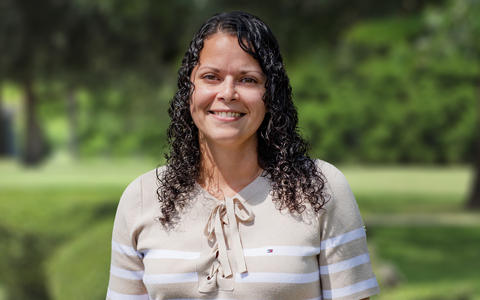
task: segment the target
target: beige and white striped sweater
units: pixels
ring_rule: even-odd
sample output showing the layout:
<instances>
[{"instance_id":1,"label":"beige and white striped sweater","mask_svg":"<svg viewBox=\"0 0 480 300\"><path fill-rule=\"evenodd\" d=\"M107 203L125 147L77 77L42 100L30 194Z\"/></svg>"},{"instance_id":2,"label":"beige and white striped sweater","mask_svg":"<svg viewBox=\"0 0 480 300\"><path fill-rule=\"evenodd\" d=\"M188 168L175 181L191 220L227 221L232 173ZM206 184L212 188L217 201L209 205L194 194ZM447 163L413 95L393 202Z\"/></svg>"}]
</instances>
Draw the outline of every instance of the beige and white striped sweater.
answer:
<instances>
[{"instance_id":1,"label":"beige and white striped sweater","mask_svg":"<svg viewBox=\"0 0 480 300\"><path fill-rule=\"evenodd\" d=\"M260 176L234 197L220 202L197 185L195 198L187 209L179 214L176 228L166 231L155 218L160 214L156 191L157 187L155 171L149 172L139 177L128 186L119 203L113 231L111 271L107 299L115 300L186 299L361 299L379 293L379 288L369 260L364 228L355 199L343 174L330 164L317 160L318 166L326 177L328 190L331 198L325 207L326 211L318 215L311 213L296 215L279 211L271 201L269 179Z\"/></svg>"}]
</instances>

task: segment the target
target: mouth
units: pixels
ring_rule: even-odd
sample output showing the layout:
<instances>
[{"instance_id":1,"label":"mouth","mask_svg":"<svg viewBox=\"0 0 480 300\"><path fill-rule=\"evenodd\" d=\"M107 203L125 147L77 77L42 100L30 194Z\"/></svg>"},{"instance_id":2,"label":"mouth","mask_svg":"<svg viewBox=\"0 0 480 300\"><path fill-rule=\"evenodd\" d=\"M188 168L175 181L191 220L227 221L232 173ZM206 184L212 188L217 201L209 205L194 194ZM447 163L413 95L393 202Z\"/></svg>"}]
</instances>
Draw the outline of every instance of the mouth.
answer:
<instances>
[{"instance_id":1,"label":"mouth","mask_svg":"<svg viewBox=\"0 0 480 300\"><path fill-rule=\"evenodd\" d=\"M246 114L243 113L235 112L234 112L216 111L210 111L210 113L221 117L240 117Z\"/></svg>"}]
</instances>

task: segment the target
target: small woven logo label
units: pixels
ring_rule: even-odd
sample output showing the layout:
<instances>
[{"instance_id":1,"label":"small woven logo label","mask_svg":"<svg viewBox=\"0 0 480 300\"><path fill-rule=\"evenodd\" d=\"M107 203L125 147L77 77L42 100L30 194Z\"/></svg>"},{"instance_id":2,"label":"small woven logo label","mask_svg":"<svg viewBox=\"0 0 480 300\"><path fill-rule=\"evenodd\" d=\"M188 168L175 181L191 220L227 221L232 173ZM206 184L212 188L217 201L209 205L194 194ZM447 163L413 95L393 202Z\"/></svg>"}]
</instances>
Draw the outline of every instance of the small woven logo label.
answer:
<instances>
[{"instance_id":1,"label":"small woven logo label","mask_svg":"<svg viewBox=\"0 0 480 300\"><path fill-rule=\"evenodd\" d=\"M267 253L273 253L273 249L267 249Z\"/></svg>"}]
</instances>

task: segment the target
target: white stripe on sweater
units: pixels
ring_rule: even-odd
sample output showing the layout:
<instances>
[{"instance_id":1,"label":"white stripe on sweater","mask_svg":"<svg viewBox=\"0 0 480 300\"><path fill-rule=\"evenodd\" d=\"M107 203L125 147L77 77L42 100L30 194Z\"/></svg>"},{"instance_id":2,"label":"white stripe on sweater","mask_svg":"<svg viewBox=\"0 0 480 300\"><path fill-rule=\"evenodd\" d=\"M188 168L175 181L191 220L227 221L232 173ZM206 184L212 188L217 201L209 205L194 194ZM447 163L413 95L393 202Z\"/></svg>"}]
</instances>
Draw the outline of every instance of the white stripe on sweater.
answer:
<instances>
[{"instance_id":1,"label":"white stripe on sweater","mask_svg":"<svg viewBox=\"0 0 480 300\"><path fill-rule=\"evenodd\" d=\"M191 272L193 273L184 273L164 274L160 274L144 275L143 280L145 284L168 284L175 283L194 282L198 282L198 276L196 272Z\"/></svg>"},{"instance_id":2,"label":"white stripe on sweater","mask_svg":"<svg viewBox=\"0 0 480 300\"><path fill-rule=\"evenodd\" d=\"M192 252L173 250L151 249L147 250L141 252L143 253L145 259L184 259L189 260L196 259L200 256L200 252Z\"/></svg>"},{"instance_id":3,"label":"white stripe on sweater","mask_svg":"<svg viewBox=\"0 0 480 300\"><path fill-rule=\"evenodd\" d=\"M365 263L370 262L369 254L365 253L356 257L337 263L323 266L320 266L320 274L331 274L349 269L354 267Z\"/></svg>"},{"instance_id":4,"label":"white stripe on sweater","mask_svg":"<svg viewBox=\"0 0 480 300\"><path fill-rule=\"evenodd\" d=\"M312 256L317 255L321 252L319 247L295 246L267 246L265 247L248 249L244 249L244 255L249 257L256 256Z\"/></svg>"},{"instance_id":5,"label":"white stripe on sweater","mask_svg":"<svg viewBox=\"0 0 480 300\"><path fill-rule=\"evenodd\" d=\"M150 300L148 294L140 295L135 295L123 294L115 292L109 289L108 288L107 294L107 298L108 298L112 300Z\"/></svg>"},{"instance_id":6,"label":"white stripe on sweater","mask_svg":"<svg viewBox=\"0 0 480 300\"><path fill-rule=\"evenodd\" d=\"M203 300L205 299L194 298L196 299L192 298L183 298L179 299L175 298L176 299L167 299L170 300ZM322 297L321 296L319 297L308 299L304 299L307 300L322 300ZM231 299L233 298L226 299L222 298L221 300L239 300L237 299ZM251 300L253 300L252 298Z\"/></svg>"},{"instance_id":7,"label":"white stripe on sweater","mask_svg":"<svg viewBox=\"0 0 480 300\"><path fill-rule=\"evenodd\" d=\"M169 300L203 300L205 299L195 298L182 298L180 299L177 298L173 299L166 299ZM321 296L319 297L308 299L304 299L307 300L322 300L322 297ZM231 298L225 299L227 298L223 298L220 300L238 300L238 298L236 299ZM249 299L252 300L256 300L254 299Z\"/></svg>"},{"instance_id":8,"label":"white stripe on sweater","mask_svg":"<svg viewBox=\"0 0 480 300\"><path fill-rule=\"evenodd\" d=\"M111 265L110 272L112 274L118 277L125 278L125 279L142 280L144 273L144 271L134 271L122 269Z\"/></svg>"},{"instance_id":9,"label":"white stripe on sweater","mask_svg":"<svg viewBox=\"0 0 480 300\"><path fill-rule=\"evenodd\" d=\"M373 277L373 278L348 286L341 288L330 290L323 290L322 293L324 298L327 299L331 299L345 297L365 290L378 286L378 284L376 278L377 277Z\"/></svg>"},{"instance_id":10,"label":"white stripe on sweater","mask_svg":"<svg viewBox=\"0 0 480 300\"><path fill-rule=\"evenodd\" d=\"M137 256L141 258L143 257L141 253L137 252L133 247L124 245L116 242L112 240L112 249L117 252L127 255L133 256Z\"/></svg>"},{"instance_id":11,"label":"white stripe on sweater","mask_svg":"<svg viewBox=\"0 0 480 300\"><path fill-rule=\"evenodd\" d=\"M236 283L264 282L277 283L305 283L314 282L319 280L319 274L317 271L310 273L305 274L291 273L240 273L242 274L237 273L235 279Z\"/></svg>"},{"instance_id":12,"label":"white stripe on sweater","mask_svg":"<svg viewBox=\"0 0 480 300\"><path fill-rule=\"evenodd\" d=\"M365 229L362 227L346 233L339 236L328 239L321 242L321 250L325 250L326 249L335 247L346 243L359 238L365 236Z\"/></svg>"},{"instance_id":13,"label":"white stripe on sweater","mask_svg":"<svg viewBox=\"0 0 480 300\"><path fill-rule=\"evenodd\" d=\"M307 283L317 281L319 280L319 272L313 272L308 274L288 273L246 273L236 274L235 281L239 283L264 282L289 283ZM168 284L172 283L195 282L199 281L197 273L181 273L179 274L164 274L144 275L143 280L145 284Z\"/></svg>"}]
</instances>

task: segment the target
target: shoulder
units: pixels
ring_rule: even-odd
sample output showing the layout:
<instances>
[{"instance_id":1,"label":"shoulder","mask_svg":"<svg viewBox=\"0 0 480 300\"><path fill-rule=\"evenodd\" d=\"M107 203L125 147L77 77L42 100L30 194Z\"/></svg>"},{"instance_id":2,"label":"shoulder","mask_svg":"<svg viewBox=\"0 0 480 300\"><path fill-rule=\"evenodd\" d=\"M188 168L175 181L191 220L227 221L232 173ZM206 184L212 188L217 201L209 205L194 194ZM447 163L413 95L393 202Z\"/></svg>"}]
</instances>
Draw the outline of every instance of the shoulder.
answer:
<instances>
[{"instance_id":1,"label":"shoulder","mask_svg":"<svg viewBox=\"0 0 480 300\"><path fill-rule=\"evenodd\" d=\"M156 193L156 170L152 170L139 176L129 184L123 193L118 204L114 224L113 239L118 243L125 245L132 245L136 250L136 245L138 225L146 209L146 204L148 204L149 198L153 198Z\"/></svg>"},{"instance_id":2,"label":"shoulder","mask_svg":"<svg viewBox=\"0 0 480 300\"><path fill-rule=\"evenodd\" d=\"M157 174L161 174L165 168L166 167L158 167L139 176L128 185L124 192L123 196L133 193L139 193L144 188L155 187L156 185L157 178Z\"/></svg>"},{"instance_id":3,"label":"shoulder","mask_svg":"<svg viewBox=\"0 0 480 300\"><path fill-rule=\"evenodd\" d=\"M350 190L350 187L346 178L342 172L337 168L333 165L327 162L317 159L315 161L317 168L322 174L326 180L326 182L330 188L341 189L346 189Z\"/></svg>"},{"instance_id":4,"label":"shoulder","mask_svg":"<svg viewBox=\"0 0 480 300\"><path fill-rule=\"evenodd\" d=\"M119 209L123 208L127 210L133 209L137 207L142 207L144 202L152 199L156 202L157 178L157 174L161 174L166 167L158 167L139 176L128 185L124 191L121 197L119 205Z\"/></svg>"},{"instance_id":5,"label":"shoulder","mask_svg":"<svg viewBox=\"0 0 480 300\"><path fill-rule=\"evenodd\" d=\"M124 223L128 225L117 225L118 228L124 228L121 226L125 226L129 227L132 226L137 219L141 217L144 211L149 208L152 203L156 203L157 177L157 173L164 168L160 168L154 169L139 176L128 185L124 191L117 206L116 219L115 223L117 224Z\"/></svg>"},{"instance_id":6,"label":"shoulder","mask_svg":"<svg viewBox=\"0 0 480 300\"><path fill-rule=\"evenodd\" d=\"M319 160L315 160L318 170L320 170L325 179L325 192L329 197L329 201L327 202L325 207L327 211L342 211L344 215L357 214L358 208L354 195L346 178L340 170L331 164L327 162Z\"/></svg>"}]
</instances>

